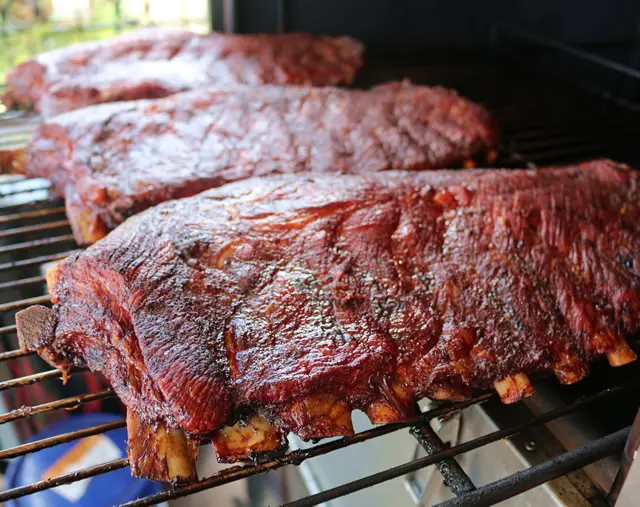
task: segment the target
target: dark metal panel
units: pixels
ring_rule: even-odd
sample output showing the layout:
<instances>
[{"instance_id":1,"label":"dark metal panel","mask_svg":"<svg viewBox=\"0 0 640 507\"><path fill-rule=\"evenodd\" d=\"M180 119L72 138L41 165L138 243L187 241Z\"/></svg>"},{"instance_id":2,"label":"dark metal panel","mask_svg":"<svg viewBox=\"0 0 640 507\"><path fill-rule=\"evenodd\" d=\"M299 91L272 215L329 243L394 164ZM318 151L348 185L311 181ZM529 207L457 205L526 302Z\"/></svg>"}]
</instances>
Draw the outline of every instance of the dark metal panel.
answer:
<instances>
[{"instance_id":1,"label":"dark metal panel","mask_svg":"<svg viewBox=\"0 0 640 507\"><path fill-rule=\"evenodd\" d=\"M360 39L369 46L379 48L391 49L423 46L429 44L471 44L480 40L486 40L492 7L497 2L479 2L472 0L457 0L453 2L441 2L429 1L425 2L378 0L352 0L345 2L338 0L325 0L321 3L310 0L298 0L290 3L289 16L290 30L334 34L347 33Z\"/></svg>"},{"instance_id":2,"label":"dark metal panel","mask_svg":"<svg viewBox=\"0 0 640 507\"><path fill-rule=\"evenodd\" d=\"M630 426L581 447L535 466L456 498L444 502L435 507L487 507L510 498L560 476L610 455L621 451L630 432Z\"/></svg>"},{"instance_id":3,"label":"dark metal panel","mask_svg":"<svg viewBox=\"0 0 640 507\"><path fill-rule=\"evenodd\" d=\"M278 22L279 0L236 0L236 13L237 31L241 33L276 33L278 30ZM296 2L289 2L289 4Z\"/></svg>"},{"instance_id":4,"label":"dark metal panel","mask_svg":"<svg viewBox=\"0 0 640 507\"><path fill-rule=\"evenodd\" d=\"M224 0L209 0L209 13L210 27L212 31L216 31L221 32L224 30Z\"/></svg>"},{"instance_id":5,"label":"dark metal panel","mask_svg":"<svg viewBox=\"0 0 640 507\"><path fill-rule=\"evenodd\" d=\"M494 0L457 0L448 2L400 0L350 0L346 2L339 0L294 0L286 3L286 18L287 31L301 31L313 33L349 34L358 38L370 46L388 49L418 47L431 44L476 44L488 42L489 27L492 22L502 21L538 31L542 34L564 41L576 42L629 40L636 37L640 15L640 2L632 0L583 0L577 13L574 3L551 0L528 1ZM281 4L280 0L237 0L238 32L277 32L279 25Z\"/></svg>"}]
</instances>

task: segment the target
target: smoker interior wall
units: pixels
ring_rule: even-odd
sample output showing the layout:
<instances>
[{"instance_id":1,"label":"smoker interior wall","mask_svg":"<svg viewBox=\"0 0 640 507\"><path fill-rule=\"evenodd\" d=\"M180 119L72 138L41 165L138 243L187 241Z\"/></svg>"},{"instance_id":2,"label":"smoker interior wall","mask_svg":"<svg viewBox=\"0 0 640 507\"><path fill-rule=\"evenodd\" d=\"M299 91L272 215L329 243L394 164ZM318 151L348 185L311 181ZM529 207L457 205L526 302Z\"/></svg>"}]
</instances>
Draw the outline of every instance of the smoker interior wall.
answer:
<instances>
[{"instance_id":1,"label":"smoker interior wall","mask_svg":"<svg viewBox=\"0 0 640 507\"><path fill-rule=\"evenodd\" d=\"M272 32L277 30L279 6L283 6L286 31L300 31L331 34L348 33L362 40L370 47L392 49L408 48L436 44L479 44L488 42L489 25L492 21L501 20L530 28L558 39L570 42L613 42L634 39L639 34L640 2L636 0L583 0L576 2L549 0L414 0L236 0L235 19L237 32Z\"/></svg>"}]
</instances>

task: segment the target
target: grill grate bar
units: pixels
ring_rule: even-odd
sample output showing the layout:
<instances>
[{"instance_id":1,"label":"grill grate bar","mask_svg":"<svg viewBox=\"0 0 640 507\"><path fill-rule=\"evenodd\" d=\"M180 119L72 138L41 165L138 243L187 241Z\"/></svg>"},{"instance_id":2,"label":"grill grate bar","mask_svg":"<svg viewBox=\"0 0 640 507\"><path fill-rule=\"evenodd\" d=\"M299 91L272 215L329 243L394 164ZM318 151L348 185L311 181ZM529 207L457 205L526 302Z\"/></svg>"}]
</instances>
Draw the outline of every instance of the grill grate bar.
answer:
<instances>
[{"instance_id":1,"label":"grill grate bar","mask_svg":"<svg viewBox=\"0 0 640 507\"><path fill-rule=\"evenodd\" d=\"M14 186L17 184L21 186L19 188L15 188L10 191L0 192L0 198L18 195L20 194L36 192L50 189L51 185L47 182L44 182L47 184L35 185L31 185L27 186L21 184L25 184L30 181L39 181L37 180L28 180L18 180L8 184Z\"/></svg>"},{"instance_id":2,"label":"grill grate bar","mask_svg":"<svg viewBox=\"0 0 640 507\"><path fill-rule=\"evenodd\" d=\"M499 430L458 445L389 469L307 497L287 504L286 507L311 507L334 499L399 477L456 456L512 436L537 425L544 424L564 416L572 412L601 400L608 396L639 384L640 380L625 385L605 390L562 407L545 413L531 420ZM138 504L133 502L125 505L150 505L146 503Z\"/></svg>"},{"instance_id":3,"label":"grill grate bar","mask_svg":"<svg viewBox=\"0 0 640 507\"><path fill-rule=\"evenodd\" d=\"M0 451L0 459L10 459L72 441L90 436L101 434L113 430L121 428L126 426L126 421L124 418L119 420L106 423L79 430L72 433L68 433L47 438L33 442L17 446L10 449Z\"/></svg>"},{"instance_id":4,"label":"grill grate bar","mask_svg":"<svg viewBox=\"0 0 640 507\"><path fill-rule=\"evenodd\" d=\"M24 351L19 349L17 350L8 351L0 353L0 361L4 361L9 360L30 356L35 354L35 352Z\"/></svg>"},{"instance_id":5,"label":"grill grate bar","mask_svg":"<svg viewBox=\"0 0 640 507\"><path fill-rule=\"evenodd\" d=\"M46 276L36 276L28 278L21 279L0 283L0 290L10 289L38 283L42 283L46 280Z\"/></svg>"},{"instance_id":6,"label":"grill grate bar","mask_svg":"<svg viewBox=\"0 0 640 507\"><path fill-rule=\"evenodd\" d=\"M561 53L565 53L593 64L597 67L611 70L636 79L640 79L640 70L635 69L584 50L575 48L567 44L548 37L542 36L532 31L524 29L521 27L516 28L503 23L499 23L493 26L495 33L502 31L514 37L529 41L536 45L548 47Z\"/></svg>"},{"instance_id":7,"label":"grill grate bar","mask_svg":"<svg viewBox=\"0 0 640 507\"><path fill-rule=\"evenodd\" d=\"M16 409L4 414L0 414L0 424L4 424L9 422L28 417L61 409L72 409L77 407L82 404L111 397L115 395L113 389L107 389L93 393L88 393L76 396L53 401L35 406L29 406ZM0 451L0 459L2 459L2 451Z\"/></svg>"},{"instance_id":8,"label":"grill grate bar","mask_svg":"<svg viewBox=\"0 0 640 507\"><path fill-rule=\"evenodd\" d=\"M531 427L559 418L583 407L624 391L640 384L640 379L634 383L613 387L544 414L526 422L493 432L486 435L413 461L364 478L293 502L286 505L291 507L314 506L333 499L395 478L500 440L518 433ZM185 496L246 477L291 464L299 464L305 460L328 452L325 448L338 449L362 441L358 438L379 428L307 449L293 452L276 461L269 462L251 467L233 467L198 482L123 504L129 507L150 505ZM442 410L451 413L456 411L456 405L445 405L424 413L421 417L424 422L446 414L433 414ZM406 422L379 427L380 429L393 431L407 426ZM0 501L5 501L4 497L0 493ZM416 420L409 424L416 425Z\"/></svg>"},{"instance_id":9,"label":"grill grate bar","mask_svg":"<svg viewBox=\"0 0 640 507\"><path fill-rule=\"evenodd\" d=\"M37 373L27 376L15 379L8 380L0 383L0 392L12 388L25 386L37 383L46 380L54 378L59 378L61 374L58 370L48 370L48 371Z\"/></svg>"},{"instance_id":10,"label":"grill grate bar","mask_svg":"<svg viewBox=\"0 0 640 507\"><path fill-rule=\"evenodd\" d=\"M29 136L24 133L20 134L16 132L12 135L5 138L4 135L0 141L0 150L5 151L18 151L23 149L25 145L29 142Z\"/></svg>"},{"instance_id":11,"label":"grill grate bar","mask_svg":"<svg viewBox=\"0 0 640 507\"><path fill-rule=\"evenodd\" d=\"M25 211L23 212L0 216L0 223L6 223L21 220L33 218L38 218L58 214L66 212L64 206Z\"/></svg>"},{"instance_id":12,"label":"grill grate bar","mask_svg":"<svg viewBox=\"0 0 640 507\"><path fill-rule=\"evenodd\" d=\"M19 123L24 123L35 122L39 120L39 115L35 114L31 111L25 110L11 110L0 113L0 123L4 124Z\"/></svg>"},{"instance_id":13,"label":"grill grate bar","mask_svg":"<svg viewBox=\"0 0 640 507\"><path fill-rule=\"evenodd\" d=\"M8 204L0 205L0 213L18 209L18 210L23 209L28 206L40 205L44 205L50 202L48 198L40 198L38 199L33 199L27 202L10 203Z\"/></svg>"},{"instance_id":14,"label":"grill grate bar","mask_svg":"<svg viewBox=\"0 0 640 507\"><path fill-rule=\"evenodd\" d=\"M8 230L0 231L0 238L1 238L28 233L44 231L49 231L51 230L69 226L69 222L65 219L66 220L61 220L33 225L13 228Z\"/></svg>"},{"instance_id":15,"label":"grill grate bar","mask_svg":"<svg viewBox=\"0 0 640 507\"><path fill-rule=\"evenodd\" d=\"M36 257L35 258L27 259L0 264L0 271L4 271L24 267L36 265L63 259L82 250L75 249L59 253Z\"/></svg>"},{"instance_id":16,"label":"grill grate bar","mask_svg":"<svg viewBox=\"0 0 640 507\"><path fill-rule=\"evenodd\" d=\"M566 99L560 94L547 102L555 104L552 114L539 107L537 99L547 98L544 91L532 94L528 88L517 94L517 101L505 99L505 105L499 107L503 130L525 158L555 162L559 152L563 158L575 154L582 156L589 150L601 157L603 148L607 150L617 143L608 141L613 129L621 130L615 141L629 135L626 128L630 120L621 116L598 114L591 104L568 95ZM373 430L304 450L294 451L283 458L252 466L236 466L196 483L132 502L126 505L147 505L184 496L230 482L292 464L407 427L431 456L401 466L419 468L436 463L447 484L459 497L454 505L467 505L477 497L481 503L487 494L495 494L493 488L489 493L485 491L501 481L477 490L457 463L454 456L505 437L499 435L493 440L487 440L499 431L448 450L438 436L431 438L428 419L438 416L435 410L400 424L377 427ZM0 218L0 224L19 220L44 218L57 221L38 225L17 227L0 232L0 239L65 227L69 224L54 215L64 212L64 207L55 208L32 202L38 207L27 209L25 204L12 204L0 207L0 214L16 209L21 211ZM128 466L128 460L122 459L0 493L0 501L19 497ZM7 459L125 426L125 421L121 420L0 451L0 459ZM75 407L79 398L73 397L26 408L0 416L0 423L34 415L34 410L52 410ZM79 251L78 250L1 264L0 271L36 265L61 259ZM611 396L638 384L634 383L605 391L553 412L554 419L597 400L599 395ZM33 381L31 376L0 384L0 390L27 385L61 375L54 370ZM463 404L449 404L438 407L446 415L495 396L487 394ZM45 278L40 276L0 283L0 290L44 282ZM328 499L360 489L358 480L328 491ZM377 484L394 477L388 476L397 472L397 467L361 480L374 480L367 485ZM0 311L14 310L27 301L32 305L37 297L0 305ZM31 353L18 350L0 353L0 361L23 357ZM8 252L35 247L32 242L5 246ZM292 505L315 505L316 495L296 502ZM550 417L551 412L524 424L525 427L543 423L543 417ZM583 142L586 138L597 141L579 149L566 149ZM516 475L503 481L511 481L503 489L518 487ZM0 334L15 333L15 326L0 327ZM526 489L535 486L534 482L539 476L526 477ZM576 469L580 465L572 461L563 473ZM522 425L506 429L515 433L524 429ZM554 463L549 462L549 470L559 474ZM457 485L445 475L463 481ZM33 192L39 189L28 189L14 192ZM95 394L106 393L113 394L109 389ZM341 489L340 495L330 495Z\"/></svg>"},{"instance_id":17,"label":"grill grate bar","mask_svg":"<svg viewBox=\"0 0 640 507\"><path fill-rule=\"evenodd\" d=\"M4 502L8 500L22 497L26 495L45 490L65 484L67 484L89 478L115 470L128 467L128 458L122 458L122 459L111 461L107 463L85 468L81 470L39 481L29 485L14 488L0 492L0 501Z\"/></svg>"},{"instance_id":18,"label":"grill grate bar","mask_svg":"<svg viewBox=\"0 0 640 507\"><path fill-rule=\"evenodd\" d=\"M73 242L74 238L72 234L63 235L40 239L26 242L9 245L4 247L0 247L0 254L19 251L49 245L64 243Z\"/></svg>"},{"instance_id":19,"label":"grill grate bar","mask_svg":"<svg viewBox=\"0 0 640 507\"><path fill-rule=\"evenodd\" d=\"M290 464L298 464L308 458L326 454L332 451L400 430L413 424L437 417L445 416L472 405L483 402L496 395L493 393L487 393L463 402L445 405L426 412L405 422L380 426L358 434L329 442L309 449L293 451L281 458L252 466L239 465L228 469L216 475L185 487L186 488L201 486L203 482L223 476L225 483L255 475ZM65 484L111 471L116 464L118 469L128 465L128 461L124 459L110 462L83 470L82 471L90 470L90 475L84 475L77 477L73 474L55 477L26 486L0 492L0 502L21 497L35 492ZM69 441L75 438L79 431L63 434ZM196 490L200 491L219 484L214 484ZM182 489L170 492L177 495ZM232 472L232 477L226 478Z\"/></svg>"},{"instance_id":20,"label":"grill grate bar","mask_svg":"<svg viewBox=\"0 0 640 507\"><path fill-rule=\"evenodd\" d=\"M26 386L50 379L59 378L62 374L59 370L55 369L18 378L0 382L0 391L2 391L13 388ZM78 372L88 370L85 368L74 368L74 371Z\"/></svg>"},{"instance_id":21,"label":"grill grate bar","mask_svg":"<svg viewBox=\"0 0 640 507\"><path fill-rule=\"evenodd\" d=\"M4 312L36 304L41 304L50 302L50 295L43 295L11 302L3 304L0 304L0 312Z\"/></svg>"},{"instance_id":22,"label":"grill grate bar","mask_svg":"<svg viewBox=\"0 0 640 507\"><path fill-rule=\"evenodd\" d=\"M476 488L473 482L459 464L455 458L449 458L437 463L437 468L444 480L446 486L456 495L460 495L469 492L474 491ZM429 422L415 426L410 429L410 433L420 444L429 455L444 451L447 447L431 426Z\"/></svg>"},{"instance_id":23,"label":"grill grate bar","mask_svg":"<svg viewBox=\"0 0 640 507\"><path fill-rule=\"evenodd\" d=\"M298 464L307 459L399 430L408 426L435 418L445 416L467 407L487 400L495 395L490 392L465 402L444 405L428 411L421 415L403 423L384 425L353 436L329 442L309 449L294 451L280 459L253 466L237 466L198 482L174 490L138 500L126 505L148 505L170 499L180 497L253 475L258 474L290 464ZM608 389L545 414L533 420L498 431L420 459L382 473L398 473L398 469L409 466L413 467L409 472L474 449L517 433L537 424L543 424L585 406L636 387L640 382L638 381ZM127 458L80 470L73 473L55 477L26 486L0 492L0 501L4 501L97 475L128 466ZM31 452L87 436L86 431L102 432L98 426L68 433L55 438L41 441L34 446L29 444L4 451L13 455L20 455L23 451ZM380 473L370 477L379 482L393 478L399 475L380 480ZM58 375L57 370L44 373ZM335 493L338 487L324 493ZM306 503L301 505L315 505L315 503ZM124 425L123 420L115 423ZM23 381L30 378L16 379Z\"/></svg>"},{"instance_id":24,"label":"grill grate bar","mask_svg":"<svg viewBox=\"0 0 640 507\"><path fill-rule=\"evenodd\" d=\"M437 504L436 507L465 507L471 505L475 507L488 507L518 495L537 486L585 466L614 453L621 452L630 433L631 427L627 427L573 450L539 464L487 485L460 497Z\"/></svg>"}]
</instances>

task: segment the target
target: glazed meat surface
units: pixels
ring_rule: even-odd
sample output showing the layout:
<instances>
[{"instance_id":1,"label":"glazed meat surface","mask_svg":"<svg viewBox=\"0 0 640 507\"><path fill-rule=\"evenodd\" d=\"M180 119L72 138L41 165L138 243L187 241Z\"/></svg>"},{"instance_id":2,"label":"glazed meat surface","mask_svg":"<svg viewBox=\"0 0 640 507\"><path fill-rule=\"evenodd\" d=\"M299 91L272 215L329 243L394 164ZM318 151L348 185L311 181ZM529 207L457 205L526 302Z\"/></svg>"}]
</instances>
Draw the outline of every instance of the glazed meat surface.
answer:
<instances>
[{"instance_id":1,"label":"glazed meat surface","mask_svg":"<svg viewBox=\"0 0 640 507\"><path fill-rule=\"evenodd\" d=\"M368 91L321 88L271 86L200 90L158 100L99 105L62 115L43 125L36 131L27 150L22 172L54 180L58 194L65 197L69 216L79 243L91 243L133 214L163 201L194 195L204 190L237 180L281 173L311 172L315 173L338 172L369 173L393 169L421 170L459 166L474 157L483 158L497 143L497 134L493 120L486 110L449 90L405 83L390 83Z\"/></svg>"},{"instance_id":2,"label":"glazed meat surface","mask_svg":"<svg viewBox=\"0 0 640 507\"><path fill-rule=\"evenodd\" d=\"M177 92L214 84L239 84L260 85L268 83L281 84L333 85L343 82L350 83L361 64L363 46L359 42L348 37L326 37L301 34L259 35L234 35L212 34L202 35L179 29L145 29L103 41L78 44L39 55L17 66L7 76L7 92L2 101L9 107L34 108L46 117L97 103L164 97Z\"/></svg>"},{"instance_id":3,"label":"glazed meat surface","mask_svg":"<svg viewBox=\"0 0 640 507\"><path fill-rule=\"evenodd\" d=\"M306 439L351 434L351 409L363 409L374 423L401 421L413 415L419 398L462 400L477 390L495 388L505 402L514 402L534 392L528 376L552 371L562 383L574 383L587 375L589 364L603 354L614 367L636 359L624 338L638 331L640 256L638 172L609 161L596 161L578 166L523 171L487 170L341 175L278 176L230 184L190 198L164 203L132 218L87 250L61 262L49 278L54 310L34 307L18 314L18 333L23 347L33 349L63 370L75 364L103 372L129 410L130 449L135 453L138 440L131 441L131 432L147 435L160 424L189 438L212 435L223 460L278 449L284 435L291 431ZM167 479L172 474L149 472L153 452L147 447L132 457L135 473Z\"/></svg>"}]
</instances>

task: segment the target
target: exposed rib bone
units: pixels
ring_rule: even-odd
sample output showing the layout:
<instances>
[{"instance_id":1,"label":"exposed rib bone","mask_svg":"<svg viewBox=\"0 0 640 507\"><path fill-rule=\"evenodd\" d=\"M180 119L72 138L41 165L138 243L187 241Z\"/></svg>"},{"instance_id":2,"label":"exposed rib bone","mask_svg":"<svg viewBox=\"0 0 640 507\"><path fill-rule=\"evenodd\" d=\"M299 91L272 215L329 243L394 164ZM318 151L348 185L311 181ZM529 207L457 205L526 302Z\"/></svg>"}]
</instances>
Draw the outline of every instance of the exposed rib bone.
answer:
<instances>
[{"instance_id":1,"label":"exposed rib bone","mask_svg":"<svg viewBox=\"0 0 640 507\"><path fill-rule=\"evenodd\" d=\"M20 148L21 149L6 149L0 150L0 174L24 174L24 169L26 165L27 159L26 153L24 149Z\"/></svg>"},{"instance_id":2,"label":"exposed rib bone","mask_svg":"<svg viewBox=\"0 0 640 507\"><path fill-rule=\"evenodd\" d=\"M611 349L619 340L613 332L607 329L604 329L599 332L594 334L591 340L591 342L596 351L601 354L605 353Z\"/></svg>"},{"instance_id":3,"label":"exposed rib bone","mask_svg":"<svg viewBox=\"0 0 640 507\"><path fill-rule=\"evenodd\" d=\"M461 401L467 398L469 393L463 392L460 388L449 385L440 384L430 386L427 395L430 398L434 400L442 400Z\"/></svg>"},{"instance_id":4,"label":"exposed rib bone","mask_svg":"<svg viewBox=\"0 0 640 507\"><path fill-rule=\"evenodd\" d=\"M246 421L240 421L232 426L226 426L217 431L212 440L217 452L218 460L222 462L232 462L240 460L245 460L256 454L283 450L286 445L285 435L262 416L253 415Z\"/></svg>"},{"instance_id":5,"label":"exposed rib bone","mask_svg":"<svg viewBox=\"0 0 640 507\"><path fill-rule=\"evenodd\" d=\"M606 353L606 355L610 365L614 367L621 366L633 362L638 358L636 354L629 346L625 339L620 339L616 345L614 349Z\"/></svg>"},{"instance_id":6,"label":"exposed rib bone","mask_svg":"<svg viewBox=\"0 0 640 507\"><path fill-rule=\"evenodd\" d=\"M320 438L349 435L353 435L353 428L351 418L351 408L345 400L335 395L322 393L309 396L295 402L283 413L282 418L286 425L294 430L302 439Z\"/></svg>"},{"instance_id":7,"label":"exposed rib bone","mask_svg":"<svg viewBox=\"0 0 640 507\"><path fill-rule=\"evenodd\" d=\"M405 419L415 413L415 398L412 392L403 385L397 377L384 380L379 384L379 389L384 399L375 400L367 407L366 412L370 420L374 424L380 424L400 421Z\"/></svg>"},{"instance_id":8,"label":"exposed rib bone","mask_svg":"<svg viewBox=\"0 0 640 507\"><path fill-rule=\"evenodd\" d=\"M48 289L50 293L53 293L55 287L58 281L61 267L61 263L59 262L46 269L45 276Z\"/></svg>"},{"instance_id":9,"label":"exposed rib bone","mask_svg":"<svg viewBox=\"0 0 640 507\"><path fill-rule=\"evenodd\" d=\"M67 216L71 224L75 240L79 245L91 244L106 236L108 229L100 218L89 208L81 202L76 192L67 188L65 195L65 205Z\"/></svg>"},{"instance_id":10,"label":"exposed rib bone","mask_svg":"<svg viewBox=\"0 0 640 507\"><path fill-rule=\"evenodd\" d=\"M380 400L376 400L369 405L366 410L366 413L369 419L372 424L384 424L402 421L406 418L406 415L401 413L399 410L386 401Z\"/></svg>"},{"instance_id":11,"label":"exposed rib bone","mask_svg":"<svg viewBox=\"0 0 640 507\"><path fill-rule=\"evenodd\" d=\"M588 374L588 369L576 354L572 352L563 352L560 358L553 366L553 370L560 383L565 384L572 384L577 382L584 378Z\"/></svg>"},{"instance_id":12,"label":"exposed rib bone","mask_svg":"<svg viewBox=\"0 0 640 507\"><path fill-rule=\"evenodd\" d=\"M494 386L504 404L510 404L521 400L534 394L535 390L526 374L522 373L516 373L516 374L508 376L503 379L494 382Z\"/></svg>"},{"instance_id":13,"label":"exposed rib bone","mask_svg":"<svg viewBox=\"0 0 640 507\"><path fill-rule=\"evenodd\" d=\"M179 428L169 428L163 423L157 423L151 426L142 423L138 414L130 410L127 413L128 447L129 459L132 475L159 481L167 481L177 483L198 480L195 466L198 450L198 442L187 438L186 434Z\"/></svg>"}]
</instances>

